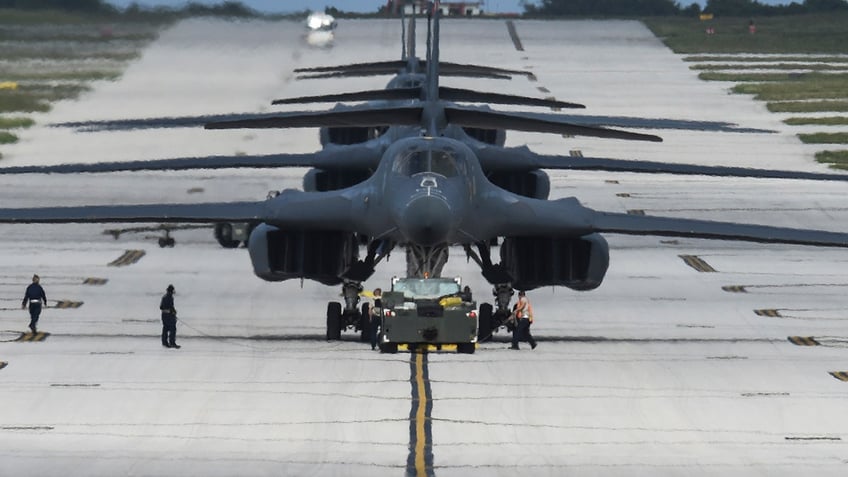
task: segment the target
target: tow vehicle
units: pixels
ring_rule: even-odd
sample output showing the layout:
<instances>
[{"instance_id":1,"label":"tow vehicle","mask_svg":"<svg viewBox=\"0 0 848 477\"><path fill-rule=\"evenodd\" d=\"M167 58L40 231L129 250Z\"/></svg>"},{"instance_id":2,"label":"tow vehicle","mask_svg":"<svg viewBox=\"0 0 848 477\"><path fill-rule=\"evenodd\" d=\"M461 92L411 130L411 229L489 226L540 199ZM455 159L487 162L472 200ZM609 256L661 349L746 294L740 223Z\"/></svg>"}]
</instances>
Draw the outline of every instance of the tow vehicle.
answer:
<instances>
[{"instance_id":1,"label":"tow vehicle","mask_svg":"<svg viewBox=\"0 0 848 477\"><path fill-rule=\"evenodd\" d=\"M382 353L397 353L398 345L405 344L412 348L419 345L434 345L440 348L444 345L456 345L457 352L470 354L475 352L477 340L477 322L476 303L462 293L460 278L400 278L394 277L391 290L382 294L383 315L378 343Z\"/></svg>"}]
</instances>

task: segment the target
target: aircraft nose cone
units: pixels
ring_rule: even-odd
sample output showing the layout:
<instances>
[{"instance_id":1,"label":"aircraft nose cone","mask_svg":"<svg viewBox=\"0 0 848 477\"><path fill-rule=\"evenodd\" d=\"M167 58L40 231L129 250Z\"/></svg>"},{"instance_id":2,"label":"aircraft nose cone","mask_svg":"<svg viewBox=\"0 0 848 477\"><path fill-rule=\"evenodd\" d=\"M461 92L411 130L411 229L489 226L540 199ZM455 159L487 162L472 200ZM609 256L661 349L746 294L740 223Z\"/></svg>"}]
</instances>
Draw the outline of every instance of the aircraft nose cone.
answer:
<instances>
[{"instance_id":1,"label":"aircraft nose cone","mask_svg":"<svg viewBox=\"0 0 848 477\"><path fill-rule=\"evenodd\" d=\"M403 214L400 227L404 235L411 241L419 245L430 246L445 242L450 230L451 210L447 203L442 199L434 197L420 197L410 203Z\"/></svg>"}]
</instances>

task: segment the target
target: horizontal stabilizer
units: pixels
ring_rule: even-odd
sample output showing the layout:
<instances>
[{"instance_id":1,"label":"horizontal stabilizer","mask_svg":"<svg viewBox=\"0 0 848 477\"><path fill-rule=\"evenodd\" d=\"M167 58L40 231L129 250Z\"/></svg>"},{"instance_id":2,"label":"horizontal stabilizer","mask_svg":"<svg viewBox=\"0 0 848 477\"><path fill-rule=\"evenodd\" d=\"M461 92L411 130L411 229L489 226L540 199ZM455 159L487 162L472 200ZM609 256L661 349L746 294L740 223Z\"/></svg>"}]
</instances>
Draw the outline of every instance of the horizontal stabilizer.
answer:
<instances>
[{"instance_id":1,"label":"horizontal stabilizer","mask_svg":"<svg viewBox=\"0 0 848 477\"><path fill-rule=\"evenodd\" d=\"M536 106L554 108L585 108L584 105L550 99L536 98L484 92L441 86L439 90L439 97L444 100L462 102L485 103ZM422 95L422 88L399 88L395 89L374 90L325 95L289 98L273 100L272 104L294 104L322 102L366 101L387 100L407 100L420 99Z\"/></svg>"},{"instance_id":2,"label":"horizontal stabilizer","mask_svg":"<svg viewBox=\"0 0 848 477\"><path fill-rule=\"evenodd\" d=\"M379 108L367 107L338 111L279 113L271 117L267 117L210 123L205 125L205 129L236 129L243 128L252 129L275 128L339 127L374 127L396 125L418 125L421 121L422 107Z\"/></svg>"},{"instance_id":3,"label":"horizontal stabilizer","mask_svg":"<svg viewBox=\"0 0 848 477\"><path fill-rule=\"evenodd\" d=\"M458 107L446 107L445 112L448 123L469 127L516 130L529 132L550 133L593 137L660 142L661 138L657 136L589 126L583 126L551 119L541 119L521 113L510 113Z\"/></svg>"},{"instance_id":4,"label":"horizontal stabilizer","mask_svg":"<svg viewBox=\"0 0 848 477\"><path fill-rule=\"evenodd\" d=\"M594 232L634 235L645 235L745 241L749 242L842 247L848 247L848 233L798 229L770 226L665 217L642 216L617 213L595 212L592 219L592 227Z\"/></svg>"},{"instance_id":5,"label":"horizontal stabilizer","mask_svg":"<svg viewBox=\"0 0 848 477\"><path fill-rule=\"evenodd\" d=\"M832 181L848 181L848 173L823 173L761 169L726 166L712 166L689 164L681 164L634 160L537 154L526 147L504 148L480 147L475 152L485 170L522 171L537 169L601 171L711 176Z\"/></svg>"},{"instance_id":6,"label":"horizontal stabilizer","mask_svg":"<svg viewBox=\"0 0 848 477\"><path fill-rule=\"evenodd\" d=\"M352 71L335 71L324 73L318 73L301 75L296 77L297 80L316 79L343 78L397 75L398 71L394 69L372 69L374 70ZM510 80L511 76L503 74L481 72L475 73L468 72L466 73L461 72L441 71L440 76L470 78L491 79Z\"/></svg>"},{"instance_id":7,"label":"horizontal stabilizer","mask_svg":"<svg viewBox=\"0 0 848 477\"><path fill-rule=\"evenodd\" d=\"M345 65L303 68L294 69L294 73L349 73L353 75L360 74L400 74L408 66L408 62L402 60L352 64ZM440 62L439 67L440 74L452 76L466 76L476 77L488 75L507 76L525 76L529 78L535 78L534 74L529 71L516 70L468 64L460 64L448 62ZM419 66L426 72L427 61L419 61Z\"/></svg>"},{"instance_id":8,"label":"horizontal stabilizer","mask_svg":"<svg viewBox=\"0 0 848 477\"><path fill-rule=\"evenodd\" d=\"M312 96L278 99L271 102L275 105L280 104L297 104L323 102L369 101L388 100L403 100L420 99L421 93L421 88L398 88L392 89L372 90L346 93Z\"/></svg>"},{"instance_id":9,"label":"horizontal stabilizer","mask_svg":"<svg viewBox=\"0 0 848 477\"><path fill-rule=\"evenodd\" d=\"M560 101L552 99L535 98L494 93L482 92L464 89L440 86L439 91L439 97L446 100L460 102L486 103L534 106L553 108L561 108L582 109L586 107L581 104Z\"/></svg>"}]
</instances>

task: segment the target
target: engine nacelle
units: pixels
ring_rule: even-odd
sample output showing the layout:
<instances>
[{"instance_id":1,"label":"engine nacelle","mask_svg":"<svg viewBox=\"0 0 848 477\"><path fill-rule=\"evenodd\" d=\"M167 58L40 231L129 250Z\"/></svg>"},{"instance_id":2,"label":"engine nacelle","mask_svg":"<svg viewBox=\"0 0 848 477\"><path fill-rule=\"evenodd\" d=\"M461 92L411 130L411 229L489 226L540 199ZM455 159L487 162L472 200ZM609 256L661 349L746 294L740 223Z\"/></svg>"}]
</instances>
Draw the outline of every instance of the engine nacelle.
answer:
<instances>
[{"instance_id":1,"label":"engine nacelle","mask_svg":"<svg viewBox=\"0 0 848 477\"><path fill-rule=\"evenodd\" d=\"M336 285L342 283L342 276L351 266L357 262L359 250L355 234L347 232L324 230L310 230L306 231L284 230L264 223L257 226L250 235L248 248L255 274L266 281L280 281L297 278L314 280L326 285Z\"/></svg>"},{"instance_id":2,"label":"engine nacelle","mask_svg":"<svg viewBox=\"0 0 848 477\"><path fill-rule=\"evenodd\" d=\"M462 127L463 131L469 136L476 140L488 144L503 147L505 143L506 135L506 131L503 129L491 129L468 127Z\"/></svg>"},{"instance_id":3,"label":"engine nacelle","mask_svg":"<svg viewBox=\"0 0 848 477\"><path fill-rule=\"evenodd\" d=\"M303 189L307 192L323 192L342 189L353 186L362 182L371 176L371 172L367 170L354 170L356 169L336 170L311 169L304 175L303 182Z\"/></svg>"},{"instance_id":4,"label":"engine nacelle","mask_svg":"<svg viewBox=\"0 0 848 477\"><path fill-rule=\"evenodd\" d=\"M550 179L547 173L542 170L533 170L525 173L503 172L493 172L488 175L488 179L497 186L508 191L523 196L543 200L548 199L550 191Z\"/></svg>"},{"instance_id":5,"label":"engine nacelle","mask_svg":"<svg viewBox=\"0 0 848 477\"><path fill-rule=\"evenodd\" d=\"M319 131L319 137L322 146L327 146L328 144L347 145L361 144L371 139L378 137L379 133L378 129L371 127L322 127Z\"/></svg>"},{"instance_id":6,"label":"engine nacelle","mask_svg":"<svg viewBox=\"0 0 848 477\"><path fill-rule=\"evenodd\" d=\"M521 290L528 290L545 286L563 286L580 291L596 289L602 282L609 265L609 247L605 239L598 234L592 234L577 238L529 237L506 237L501 246L501 263L513 280L512 287Z\"/></svg>"}]
</instances>

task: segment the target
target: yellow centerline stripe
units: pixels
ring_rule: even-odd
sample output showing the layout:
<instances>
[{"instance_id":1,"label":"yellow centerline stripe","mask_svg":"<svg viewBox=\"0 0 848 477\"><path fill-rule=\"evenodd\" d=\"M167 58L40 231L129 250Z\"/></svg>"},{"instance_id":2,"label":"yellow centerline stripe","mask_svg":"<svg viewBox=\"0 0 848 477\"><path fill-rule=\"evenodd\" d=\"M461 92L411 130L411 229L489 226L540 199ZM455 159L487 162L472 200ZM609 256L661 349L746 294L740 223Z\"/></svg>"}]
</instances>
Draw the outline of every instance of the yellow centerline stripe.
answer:
<instances>
[{"instance_id":1,"label":"yellow centerline stripe","mask_svg":"<svg viewBox=\"0 0 848 477\"><path fill-rule=\"evenodd\" d=\"M418 352L415 357L416 361L416 379L418 394L418 406L416 414L416 434L415 463L416 475L420 477L426 477L425 457L424 459L426 439L424 426L426 415L427 399L425 389L423 363L423 352Z\"/></svg>"}]
</instances>

